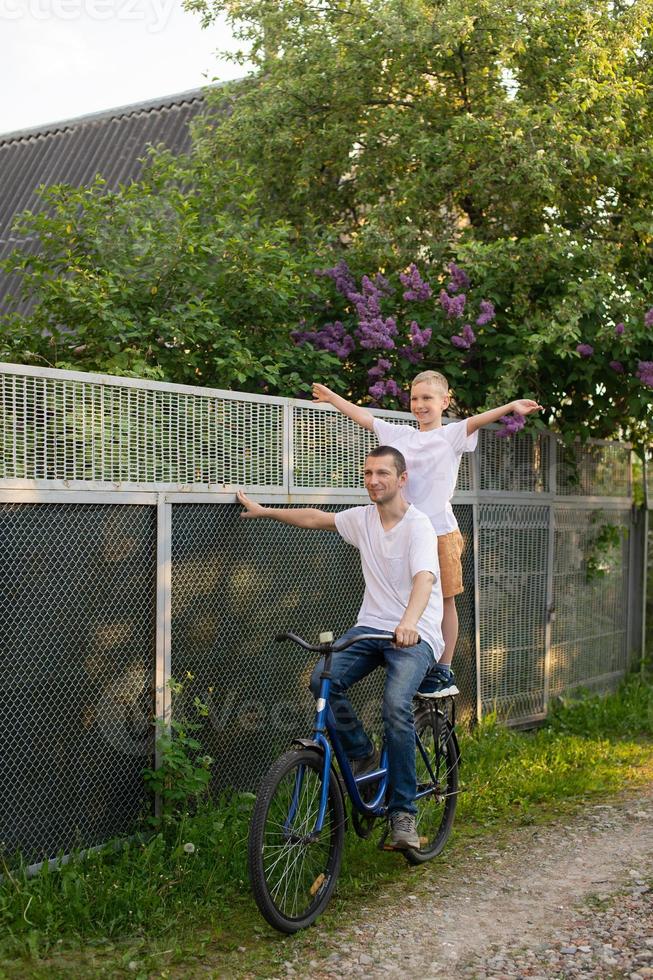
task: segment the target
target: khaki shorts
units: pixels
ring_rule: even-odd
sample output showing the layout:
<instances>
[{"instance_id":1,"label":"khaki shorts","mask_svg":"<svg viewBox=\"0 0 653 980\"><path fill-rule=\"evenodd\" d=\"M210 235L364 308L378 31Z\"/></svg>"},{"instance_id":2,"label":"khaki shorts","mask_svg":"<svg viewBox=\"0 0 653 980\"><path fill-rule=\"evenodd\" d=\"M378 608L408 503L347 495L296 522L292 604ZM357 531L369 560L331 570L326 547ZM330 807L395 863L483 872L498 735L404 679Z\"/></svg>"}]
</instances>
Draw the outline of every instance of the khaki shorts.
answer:
<instances>
[{"instance_id":1,"label":"khaki shorts","mask_svg":"<svg viewBox=\"0 0 653 980\"><path fill-rule=\"evenodd\" d=\"M443 598L449 598L464 592L461 557L464 549L464 542L461 531L457 529L447 534L437 536L438 552Z\"/></svg>"}]
</instances>

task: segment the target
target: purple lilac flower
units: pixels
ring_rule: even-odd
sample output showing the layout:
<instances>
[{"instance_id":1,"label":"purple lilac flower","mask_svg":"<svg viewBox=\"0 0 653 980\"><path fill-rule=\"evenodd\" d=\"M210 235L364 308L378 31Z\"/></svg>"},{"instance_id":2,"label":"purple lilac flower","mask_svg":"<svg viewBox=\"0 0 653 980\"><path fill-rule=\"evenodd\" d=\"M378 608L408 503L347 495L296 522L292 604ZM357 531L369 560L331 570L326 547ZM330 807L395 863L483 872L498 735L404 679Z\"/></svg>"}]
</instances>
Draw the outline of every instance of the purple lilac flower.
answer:
<instances>
[{"instance_id":1,"label":"purple lilac flower","mask_svg":"<svg viewBox=\"0 0 653 980\"><path fill-rule=\"evenodd\" d=\"M401 390L398 384L392 379L388 379L385 383L385 394L390 396L397 397Z\"/></svg>"},{"instance_id":2,"label":"purple lilac flower","mask_svg":"<svg viewBox=\"0 0 653 980\"><path fill-rule=\"evenodd\" d=\"M471 284L470 280L466 273L458 266L452 261L447 268L451 276L451 281L449 282L447 287L450 292L455 294L468 289Z\"/></svg>"},{"instance_id":3,"label":"purple lilac flower","mask_svg":"<svg viewBox=\"0 0 653 980\"><path fill-rule=\"evenodd\" d=\"M365 349L382 349L389 350L395 347L394 337L397 333L397 326L394 318L390 317L384 320L381 316L373 319L360 321L355 333L361 347Z\"/></svg>"},{"instance_id":4,"label":"purple lilac flower","mask_svg":"<svg viewBox=\"0 0 653 980\"><path fill-rule=\"evenodd\" d=\"M388 379L384 380L379 380L368 389L369 393L375 401L380 402L385 396L398 397L401 399L403 394L402 390L394 379Z\"/></svg>"},{"instance_id":5,"label":"purple lilac flower","mask_svg":"<svg viewBox=\"0 0 653 980\"><path fill-rule=\"evenodd\" d=\"M344 259L338 262L334 267L323 270L316 270L316 275L331 278L334 282L336 290L346 297L354 290L355 284L348 266Z\"/></svg>"},{"instance_id":6,"label":"purple lilac flower","mask_svg":"<svg viewBox=\"0 0 653 980\"><path fill-rule=\"evenodd\" d=\"M653 361L638 361L638 368L635 375L644 385L653 388Z\"/></svg>"},{"instance_id":7,"label":"purple lilac flower","mask_svg":"<svg viewBox=\"0 0 653 980\"><path fill-rule=\"evenodd\" d=\"M624 373L624 367L622 363L616 360L614 360L609 362L609 367L615 372L619 374Z\"/></svg>"},{"instance_id":8,"label":"purple lilac flower","mask_svg":"<svg viewBox=\"0 0 653 980\"><path fill-rule=\"evenodd\" d=\"M466 295L461 293L451 298L445 290L440 291L439 300L442 307L448 318L460 318L463 314L466 302Z\"/></svg>"},{"instance_id":9,"label":"purple lilac flower","mask_svg":"<svg viewBox=\"0 0 653 980\"><path fill-rule=\"evenodd\" d=\"M487 300L481 300L480 305L480 314L476 320L476 324L479 326L483 326L491 322L495 317L495 309L493 303Z\"/></svg>"},{"instance_id":10,"label":"purple lilac flower","mask_svg":"<svg viewBox=\"0 0 653 980\"><path fill-rule=\"evenodd\" d=\"M391 366L391 362L384 358L380 358L374 366L367 371L368 377L372 382L380 379L387 373Z\"/></svg>"},{"instance_id":11,"label":"purple lilac flower","mask_svg":"<svg viewBox=\"0 0 653 980\"><path fill-rule=\"evenodd\" d=\"M473 329L469 324L465 324L461 332L461 335L455 335L450 338L453 345L457 348L463 350L467 350L475 343L476 339Z\"/></svg>"},{"instance_id":12,"label":"purple lilac flower","mask_svg":"<svg viewBox=\"0 0 653 980\"><path fill-rule=\"evenodd\" d=\"M417 349L411 345L409 345L398 348L398 354L412 365L416 365L422 362L424 358L424 354L421 350Z\"/></svg>"},{"instance_id":13,"label":"purple lilac flower","mask_svg":"<svg viewBox=\"0 0 653 980\"><path fill-rule=\"evenodd\" d=\"M328 323L319 331L294 331L290 334L294 342L298 345L306 342L311 344L315 349L324 350L334 354L341 360L345 360L354 349L355 345L354 340L346 331L340 320L333 323Z\"/></svg>"},{"instance_id":14,"label":"purple lilac flower","mask_svg":"<svg viewBox=\"0 0 653 980\"><path fill-rule=\"evenodd\" d=\"M426 347L431 340L432 332L432 328L424 328L422 331L416 321L412 321L410 325L410 332L411 342L413 347L422 348Z\"/></svg>"},{"instance_id":15,"label":"purple lilac flower","mask_svg":"<svg viewBox=\"0 0 653 980\"><path fill-rule=\"evenodd\" d=\"M432 289L429 283L423 280L415 264L411 264L407 273L400 273L400 280L405 289L403 294L403 298L408 301L424 301L430 298L432 294Z\"/></svg>"},{"instance_id":16,"label":"purple lilac flower","mask_svg":"<svg viewBox=\"0 0 653 980\"><path fill-rule=\"evenodd\" d=\"M394 290L389 282L381 273L377 273L374 281L377 288L380 292L388 296L392 295L394 292Z\"/></svg>"},{"instance_id":17,"label":"purple lilac flower","mask_svg":"<svg viewBox=\"0 0 653 980\"><path fill-rule=\"evenodd\" d=\"M594 352L594 348L590 345L585 343L581 343L576 346L576 351L582 356L580 357L588 358L592 356Z\"/></svg>"},{"instance_id":18,"label":"purple lilac flower","mask_svg":"<svg viewBox=\"0 0 653 980\"><path fill-rule=\"evenodd\" d=\"M653 326L653 306L645 313L644 320L645 326L649 327Z\"/></svg>"},{"instance_id":19,"label":"purple lilac flower","mask_svg":"<svg viewBox=\"0 0 653 980\"><path fill-rule=\"evenodd\" d=\"M617 323L614 329L614 332L616 336L620 336L624 334L625 330L625 326L624 323Z\"/></svg>"},{"instance_id":20,"label":"purple lilac flower","mask_svg":"<svg viewBox=\"0 0 653 980\"><path fill-rule=\"evenodd\" d=\"M513 414L509 414L501 417L499 421L504 427L496 432L496 438L507 438L521 431L525 425L525 417L520 415Z\"/></svg>"},{"instance_id":21,"label":"purple lilac flower","mask_svg":"<svg viewBox=\"0 0 653 980\"><path fill-rule=\"evenodd\" d=\"M374 384L370 386L368 390L373 399L378 402L382 399L385 393L385 382L382 380L377 380Z\"/></svg>"}]
</instances>

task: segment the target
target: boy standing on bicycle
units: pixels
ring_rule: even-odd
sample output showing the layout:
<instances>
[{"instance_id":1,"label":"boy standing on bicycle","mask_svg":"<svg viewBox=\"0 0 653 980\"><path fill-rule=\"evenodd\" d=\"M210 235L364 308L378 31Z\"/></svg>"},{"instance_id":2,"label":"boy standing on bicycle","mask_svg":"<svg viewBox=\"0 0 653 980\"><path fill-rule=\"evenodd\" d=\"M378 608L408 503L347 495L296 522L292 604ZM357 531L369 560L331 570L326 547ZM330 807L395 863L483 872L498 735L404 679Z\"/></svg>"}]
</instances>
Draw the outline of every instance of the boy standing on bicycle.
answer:
<instances>
[{"instance_id":1,"label":"boy standing on bicycle","mask_svg":"<svg viewBox=\"0 0 653 980\"><path fill-rule=\"evenodd\" d=\"M458 634L458 619L454 596L463 593L462 564L463 540L450 501L454 492L462 453L476 450L479 429L498 420L511 412L523 417L542 408L536 401L520 399L464 420L442 425L442 414L450 404L449 385L442 374L429 370L417 375L412 382L410 405L418 424L418 429L376 417L367 409L349 402L322 384L313 383L313 400L330 404L362 427L374 432L380 443L397 448L405 457L409 475L405 490L406 499L427 516L437 537L443 604L442 632L444 641L444 653L432 667L420 688L420 693L437 697L459 694L451 665Z\"/></svg>"},{"instance_id":2,"label":"boy standing on bicycle","mask_svg":"<svg viewBox=\"0 0 653 980\"><path fill-rule=\"evenodd\" d=\"M242 518L267 518L299 527L338 531L345 541L359 549L366 590L356 624L345 636L349 637L366 633L395 634L394 643L385 639L361 641L333 655L330 701L341 741L357 775L375 767L378 756L344 692L378 666L386 666L383 700L383 720L387 746L390 789L388 810L394 847L420 848L415 822L416 804L415 731L412 706L413 697L431 665L442 655L444 644L441 631L442 603L436 542L428 518L405 500L401 492L407 481L405 458L397 449L381 445L365 459L364 477L371 504L332 513L313 508L266 508L248 499L242 491L236 495L243 506ZM318 695L323 661L319 662L311 679L311 690Z\"/></svg>"}]
</instances>

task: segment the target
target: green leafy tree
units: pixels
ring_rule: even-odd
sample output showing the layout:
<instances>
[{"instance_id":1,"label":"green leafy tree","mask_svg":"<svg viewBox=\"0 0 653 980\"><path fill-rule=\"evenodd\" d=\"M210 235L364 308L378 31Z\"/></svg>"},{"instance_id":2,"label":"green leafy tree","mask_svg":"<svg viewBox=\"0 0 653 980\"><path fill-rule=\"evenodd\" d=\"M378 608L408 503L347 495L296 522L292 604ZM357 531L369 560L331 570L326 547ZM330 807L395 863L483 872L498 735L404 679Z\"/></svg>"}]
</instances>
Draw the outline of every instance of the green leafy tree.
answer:
<instances>
[{"instance_id":1,"label":"green leafy tree","mask_svg":"<svg viewBox=\"0 0 653 980\"><path fill-rule=\"evenodd\" d=\"M653 360L652 336L643 318L653 299L651 276L653 158L651 0L621 3L580 0L528 0L508 5L499 0L204 0L186 0L206 21L225 13L243 42L242 59L254 62L252 77L214 96L226 119L219 129L219 153L257 165L259 197L266 214L290 220L299 230L321 228L347 256L356 273L403 269L414 260L443 282L441 271L452 256L469 271L478 290L497 306L496 336L479 370L435 345L425 352L432 365L475 384L479 404L524 386L550 407L550 416L569 434L651 436L638 365ZM627 320L628 338L614 344L614 326ZM583 359L576 349L579 343L594 347L593 359ZM617 377L608 364L624 356L624 374ZM203 136L209 145L218 142L213 130Z\"/></svg>"},{"instance_id":2,"label":"green leafy tree","mask_svg":"<svg viewBox=\"0 0 653 980\"><path fill-rule=\"evenodd\" d=\"M250 173L234 164L221 166L219 178L200 153L184 159L156 151L141 180L110 192L99 175L90 187L55 186L42 191L44 210L20 218L21 234L37 240L39 249L18 251L5 264L10 271L22 274L22 293L32 304L29 312L6 317L0 341L0 358L91 371L165 379L173 382L296 394L312 371L327 370L335 359L323 352L297 351L288 332L313 300L318 285L313 276L314 256L295 247L293 230L287 222L263 220Z\"/></svg>"}]
</instances>

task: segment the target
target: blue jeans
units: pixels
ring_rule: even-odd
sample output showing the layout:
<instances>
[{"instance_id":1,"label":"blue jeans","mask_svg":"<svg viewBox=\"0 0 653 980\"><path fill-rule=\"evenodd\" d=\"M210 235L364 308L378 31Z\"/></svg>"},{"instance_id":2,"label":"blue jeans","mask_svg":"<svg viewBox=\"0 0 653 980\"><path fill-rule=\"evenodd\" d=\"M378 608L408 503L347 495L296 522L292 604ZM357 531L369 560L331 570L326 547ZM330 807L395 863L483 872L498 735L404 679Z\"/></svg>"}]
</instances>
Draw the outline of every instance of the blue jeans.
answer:
<instances>
[{"instance_id":1,"label":"blue jeans","mask_svg":"<svg viewBox=\"0 0 653 980\"><path fill-rule=\"evenodd\" d=\"M347 649L333 655L331 673L330 703L336 722L336 727L344 749L350 759L362 758L372 752L373 746L345 693L349 687L366 676L378 666L386 665L386 673L383 698L383 719L388 755L390 790L388 811L416 812L415 732L412 705L413 698L433 660L433 652L425 640L409 648L395 648L390 641L373 639L354 644ZM312 674L310 688L315 697L319 695L320 675L325 662L321 658ZM372 628L356 626L343 635L348 638L356 635L383 632Z\"/></svg>"}]
</instances>

